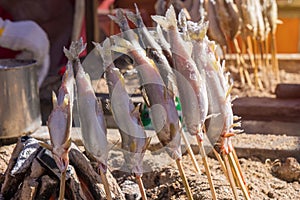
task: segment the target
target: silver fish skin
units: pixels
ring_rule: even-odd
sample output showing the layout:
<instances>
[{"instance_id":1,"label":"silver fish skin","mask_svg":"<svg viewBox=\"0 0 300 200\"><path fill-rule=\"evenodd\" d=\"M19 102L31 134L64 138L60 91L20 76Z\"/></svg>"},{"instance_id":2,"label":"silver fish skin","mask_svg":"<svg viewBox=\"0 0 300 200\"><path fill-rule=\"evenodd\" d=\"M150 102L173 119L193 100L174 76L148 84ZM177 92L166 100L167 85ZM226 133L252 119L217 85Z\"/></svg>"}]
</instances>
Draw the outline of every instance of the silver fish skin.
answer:
<instances>
[{"instance_id":1,"label":"silver fish skin","mask_svg":"<svg viewBox=\"0 0 300 200\"><path fill-rule=\"evenodd\" d=\"M79 118L80 120L81 132L85 149L90 154L99 162L99 169L106 173L107 166L108 152L107 131L101 101L98 101L93 90L89 76L85 72L77 56L78 62L78 67L76 75L76 80L78 103ZM81 40L79 46L84 46Z\"/></svg>"},{"instance_id":2,"label":"silver fish skin","mask_svg":"<svg viewBox=\"0 0 300 200\"><path fill-rule=\"evenodd\" d=\"M49 116L47 124L49 131L52 149L53 157L60 171L63 172L65 171L69 163L68 153L71 142L70 134L71 130L72 122L72 112L74 96L74 86L75 82L74 79L73 68L74 60L70 57L68 57L69 53L74 46L71 43L70 50L64 49L64 51L69 60L67 64L65 73L63 76L61 85L58 92L58 96L53 92L52 96L53 104L53 110Z\"/></svg>"},{"instance_id":3,"label":"silver fish skin","mask_svg":"<svg viewBox=\"0 0 300 200\"><path fill-rule=\"evenodd\" d=\"M129 24L124 12L120 9L117 9L116 14L116 16L109 15L109 16L120 28L123 39L124 38L127 40L131 41L133 45L137 48L139 48L143 47L143 43L140 44L138 38L137 34L130 28Z\"/></svg>"},{"instance_id":4,"label":"silver fish skin","mask_svg":"<svg viewBox=\"0 0 300 200\"><path fill-rule=\"evenodd\" d=\"M115 67L113 63L112 58L110 47L110 42L108 37L104 42L102 47L99 43L95 44L96 48L100 55L102 59L105 71L105 76L109 90L110 100L111 109L113 114L114 119L117 123L122 140L122 149L125 149L124 154L127 165L129 166L133 173L140 176L143 172L142 165L142 161L146 150L150 140L147 136L142 124L140 117L139 106L135 107L128 94L125 88L125 82L123 77L118 68Z\"/></svg>"},{"instance_id":5,"label":"silver fish skin","mask_svg":"<svg viewBox=\"0 0 300 200\"><path fill-rule=\"evenodd\" d=\"M170 67L173 68L173 62L172 55L170 47L170 45L166 39L164 34L159 24L158 26L157 24L156 28L157 29L153 31L149 31L152 36L157 43L161 46L162 50L162 51L164 55L168 61Z\"/></svg>"},{"instance_id":6,"label":"silver fish skin","mask_svg":"<svg viewBox=\"0 0 300 200\"><path fill-rule=\"evenodd\" d=\"M231 98L229 92L231 87L228 83L228 76L225 75L223 69L218 61L215 56L214 50L215 46L214 42L209 41L209 40L206 36L201 40L196 39L194 44L194 48L196 48L198 53L198 57L202 62L201 69L205 71L205 77L206 82L208 99L209 114L215 115L209 119L209 126L207 129L207 135L212 144L220 143L220 150L229 153L233 148L230 138L226 136L234 133L233 126L234 123L233 118L234 120L231 104Z\"/></svg>"},{"instance_id":7,"label":"silver fish skin","mask_svg":"<svg viewBox=\"0 0 300 200\"><path fill-rule=\"evenodd\" d=\"M130 42L119 37L113 37L114 41L114 45L112 46L112 50L128 54L132 57L135 62L136 70L138 71L141 83L142 83L144 98L145 101L150 108L150 114L154 128L160 141L165 148L167 152L173 159L177 159L181 157L180 141L181 139L180 134L180 130L179 119L175 104L173 97L169 92L165 86L163 81L153 61L149 59L143 49L136 49Z\"/></svg>"},{"instance_id":8,"label":"silver fish skin","mask_svg":"<svg viewBox=\"0 0 300 200\"><path fill-rule=\"evenodd\" d=\"M202 126L204 122L207 115L202 107L202 103L207 101L205 93L206 93L206 87L204 82L202 79L195 63L191 57L191 49L189 53L187 46L190 44L185 43L181 37L178 30L176 16L174 8L170 6L166 13L166 16L152 16L152 19L162 26L168 33L172 52L172 56L174 61L174 67L177 80L177 86L179 91L179 95L181 103L184 122L188 130L191 135L202 134Z\"/></svg>"},{"instance_id":9,"label":"silver fish skin","mask_svg":"<svg viewBox=\"0 0 300 200\"><path fill-rule=\"evenodd\" d=\"M176 87L176 79L171 67L170 68L169 62L165 56L161 47L154 39L148 30L144 23L140 12L136 4L135 3L136 13L134 13L130 11L126 12L126 14L129 20L135 24L135 25L138 29L138 34L141 42L142 41L143 42L143 46L146 50L146 55L154 61L167 88L171 90L172 91L174 91Z\"/></svg>"}]
</instances>

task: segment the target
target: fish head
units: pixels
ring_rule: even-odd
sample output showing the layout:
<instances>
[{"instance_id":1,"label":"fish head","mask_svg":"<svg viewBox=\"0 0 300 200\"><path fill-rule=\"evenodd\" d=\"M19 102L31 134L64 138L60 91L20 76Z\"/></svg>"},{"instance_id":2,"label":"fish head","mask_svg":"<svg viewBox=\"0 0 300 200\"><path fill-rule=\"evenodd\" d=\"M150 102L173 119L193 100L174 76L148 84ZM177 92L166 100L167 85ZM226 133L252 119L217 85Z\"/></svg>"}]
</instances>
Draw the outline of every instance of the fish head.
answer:
<instances>
[{"instance_id":1,"label":"fish head","mask_svg":"<svg viewBox=\"0 0 300 200\"><path fill-rule=\"evenodd\" d=\"M52 152L53 158L56 164L60 171L61 172L62 172L66 171L69 164L69 158L68 154L69 150L69 147L60 146L58 147L54 147Z\"/></svg>"}]
</instances>

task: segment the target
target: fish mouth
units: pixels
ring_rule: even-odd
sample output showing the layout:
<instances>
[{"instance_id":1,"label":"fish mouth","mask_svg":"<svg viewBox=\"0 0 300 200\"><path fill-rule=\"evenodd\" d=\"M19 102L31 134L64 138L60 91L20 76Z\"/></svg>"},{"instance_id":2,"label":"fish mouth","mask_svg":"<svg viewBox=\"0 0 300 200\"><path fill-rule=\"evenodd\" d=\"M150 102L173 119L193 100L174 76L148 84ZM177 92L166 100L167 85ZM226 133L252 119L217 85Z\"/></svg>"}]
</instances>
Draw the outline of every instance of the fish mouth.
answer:
<instances>
[{"instance_id":1,"label":"fish mouth","mask_svg":"<svg viewBox=\"0 0 300 200\"><path fill-rule=\"evenodd\" d=\"M65 156L59 156L55 155L53 156L57 166L60 171L61 172L65 172L67 170L69 163L69 159Z\"/></svg>"}]
</instances>

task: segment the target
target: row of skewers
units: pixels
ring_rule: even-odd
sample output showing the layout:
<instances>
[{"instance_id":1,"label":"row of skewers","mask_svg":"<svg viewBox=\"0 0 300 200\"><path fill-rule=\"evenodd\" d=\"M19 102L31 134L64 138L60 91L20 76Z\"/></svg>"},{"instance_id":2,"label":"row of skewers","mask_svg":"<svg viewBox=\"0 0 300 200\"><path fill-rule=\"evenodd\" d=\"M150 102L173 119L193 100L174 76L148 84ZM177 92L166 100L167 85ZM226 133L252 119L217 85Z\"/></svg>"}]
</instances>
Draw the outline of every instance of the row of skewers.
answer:
<instances>
[{"instance_id":1,"label":"row of skewers","mask_svg":"<svg viewBox=\"0 0 300 200\"><path fill-rule=\"evenodd\" d=\"M277 50L276 43L276 35L277 25L282 22L278 18L278 12L276 0L185 0L187 1L174 0L166 1L162 0L158 0L156 4L156 12L160 14L165 13L166 8L166 2L176 5L178 13L183 7L191 20L196 22L204 19L209 21L208 35L210 39L216 41L220 46L224 54L231 53L236 54L237 66L239 70L240 80L243 85L246 84L251 87L255 86L256 89L270 89L272 82L280 81L278 62L276 55ZM251 78L249 71L253 71L254 77L254 83ZM250 68L245 61L246 59L250 60Z\"/></svg>"},{"instance_id":2,"label":"row of skewers","mask_svg":"<svg viewBox=\"0 0 300 200\"><path fill-rule=\"evenodd\" d=\"M188 199L194 199L192 194L181 163L182 157L180 143L182 138L186 145L196 170L200 173L199 167L190 148L183 127L197 140L200 150L213 199L217 199L216 193L203 144L204 137L208 137L223 170L230 183L235 199L238 199L237 187L241 188L245 199L250 199L246 184L230 137L239 132L237 128L239 124L232 112L230 91L232 86L229 75L224 73L224 64L222 65L216 55L216 46L214 42L209 40L206 33L208 28L208 22L195 23L188 21L183 11L179 13L178 20L173 5L168 9L165 16L151 16L158 25L156 30L150 32L144 24L139 11L136 5L136 13L128 11L117 10L116 15L109 17L119 25L122 33L106 39L102 44L94 43L99 57L103 64L103 69L109 90L110 104L112 112L122 138L122 148L133 154L125 156L126 162L129 163L139 185L143 200L147 199L141 178L143 172L142 167L142 160L150 140L143 127L140 117L139 106L135 106L126 91L124 79L118 68L114 65L113 56L116 52L129 55L132 59L139 78L143 98L150 110L151 120L158 138L171 158L175 160L185 188ZM97 100L88 75L84 71L79 59L79 55L85 48L83 41L72 42L69 50L63 49L68 59L67 69L57 96L53 93L53 111L49 117L48 124L51 141L51 145L41 144L52 151L53 157L62 174L59 199L64 199L64 183L66 170L68 166L68 152L71 144L70 133L74 96L76 96L83 142L87 153L93 156L98 163L98 170L101 176L108 199L112 199L106 177L108 153L109 149L106 136L107 132L101 102ZM181 124L174 100L176 96L179 96L182 108L183 124ZM128 19L134 23L137 28L135 31L129 27ZM204 125L209 120L208 126Z\"/></svg>"}]
</instances>

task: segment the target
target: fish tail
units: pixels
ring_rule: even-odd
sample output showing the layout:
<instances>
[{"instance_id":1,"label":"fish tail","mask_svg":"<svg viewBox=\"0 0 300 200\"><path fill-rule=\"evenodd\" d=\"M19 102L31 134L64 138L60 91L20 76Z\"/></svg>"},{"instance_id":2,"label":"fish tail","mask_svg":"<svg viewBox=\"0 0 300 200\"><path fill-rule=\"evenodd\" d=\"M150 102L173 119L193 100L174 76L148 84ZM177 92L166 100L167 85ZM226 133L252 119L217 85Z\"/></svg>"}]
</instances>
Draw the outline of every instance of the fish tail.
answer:
<instances>
[{"instance_id":1,"label":"fish tail","mask_svg":"<svg viewBox=\"0 0 300 200\"><path fill-rule=\"evenodd\" d=\"M127 19L124 14L124 13L121 9L117 9L116 14L115 16L111 15L108 15L108 17L116 23L120 27L121 31L126 31L130 29Z\"/></svg>"},{"instance_id":2,"label":"fish tail","mask_svg":"<svg viewBox=\"0 0 300 200\"><path fill-rule=\"evenodd\" d=\"M112 64L114 62L112 61L111 46L110 39L108 38L107 37L104 41L102 47L100 43L93 42L94 45L98 53L102 59L104 67L105 68Z\"/></svg>"},{"instance_id":3,"label":"fish tail","mask_svg":"<svg viewBox=\"0 0 300 200\"><path fill-rule=\"evenodd\" d=\"M123 37L118 36L114 35L116 36L112 36L113 42L114 40L114 45L111 46L111 50L121 53L126 54L131 50L134 49L133 45L129 41L122 38Z\"/></svg>"},{"instance_id":4,"label":"fish tail","mask_svg":"<svg viewBox=\"0 0 300 200\"><path fill-rule=\"evenodd\" d=\"M129 20L137 27L141 28L141 27L145 26L142 19L141 14L136 3L134 3L135 9L136 9L136 13L130 12L132 11L126 11L126 15Z\"/></svg>"},{"instance_id":5,"label":"fish tail","mask_svg":"<svg viewBox=\"0 0 300 200\"><path fill-rule=\"evenodd\" d=\"M176 14L173 6L171 5L167 11L165 16L154 15L150 17L163 28L166 30L167 30L171 28L177 28L177 23Z\"/></svg>"},{"instance_id":6,"label":"fish tail","mask_svg":"<svg viewBox=\"0 0 300 200\"><path fill-rule=\"evenodd\" d=\"M82 37L77 41L73 41L70 46L69 51L68 49L64 47L63 52L64 50L65 55L68 59L69 60L76 60L79 56L85 49L86 47L86 43L83 43L83 41Z\"/></svg>"}]
</instances>

